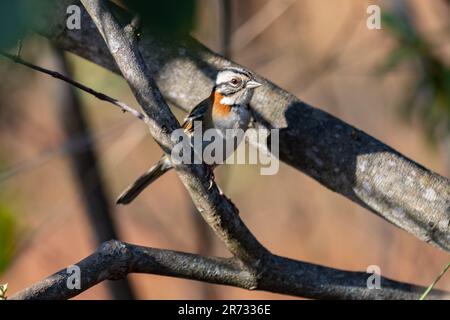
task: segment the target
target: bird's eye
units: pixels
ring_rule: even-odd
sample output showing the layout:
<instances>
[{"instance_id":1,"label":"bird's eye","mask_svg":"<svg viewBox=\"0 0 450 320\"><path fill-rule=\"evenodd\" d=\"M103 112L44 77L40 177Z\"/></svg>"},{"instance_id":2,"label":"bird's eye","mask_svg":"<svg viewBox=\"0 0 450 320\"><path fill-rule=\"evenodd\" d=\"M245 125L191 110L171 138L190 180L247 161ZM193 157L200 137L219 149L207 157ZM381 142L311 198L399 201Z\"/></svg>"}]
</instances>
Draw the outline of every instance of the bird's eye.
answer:
<instances>
[{"instance_id":1,"label":"bird's eye","mask_svg":"<svg viewBox=\"0 0 450 320\"><path fill-rule=\"evenodd\" d=\"M241 80L237 78L232 78L231 80L231 84L235 86L239 85L241 82Z\"/></svg>"}]
</instances>

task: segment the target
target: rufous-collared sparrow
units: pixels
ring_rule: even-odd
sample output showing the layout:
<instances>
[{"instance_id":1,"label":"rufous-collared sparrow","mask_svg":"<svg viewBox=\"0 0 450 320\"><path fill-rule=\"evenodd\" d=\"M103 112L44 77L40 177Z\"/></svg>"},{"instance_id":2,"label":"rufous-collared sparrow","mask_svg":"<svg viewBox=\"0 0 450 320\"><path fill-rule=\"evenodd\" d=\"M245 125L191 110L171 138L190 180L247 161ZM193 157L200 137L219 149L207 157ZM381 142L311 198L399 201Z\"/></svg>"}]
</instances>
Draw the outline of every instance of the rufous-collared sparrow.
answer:
<instances>
[{"instance_id":1,"label":"rufous-collared sparrow","mask_svg":"<svg viewBox=\"0 0 450 320\"><path fill-rule=\"evenodd\" d=\"M251 115L249 104L254 88L259 87L261 84L255 80L254 75L250 72L242 68L232 67L228 67L218 72L215 84L209 97L198 104L189 114L185 119L182 126L185 132L188 136L192 136L195 132L194 127L194 122L201 121L202 127L202 134L208 129L215 129L221 132L222 136L226 136L225 130L238 129L247 130L250 121ZM128 204L133 200L150 184L173 167L169 157L165 154L160 160L141 176L120 195L116 202L118 204ZM203 149L211 141L203 142ZM231 154L224 153L224 160ZM238 144L233 143L234 151Z\"/></svg>"}]
</instances>

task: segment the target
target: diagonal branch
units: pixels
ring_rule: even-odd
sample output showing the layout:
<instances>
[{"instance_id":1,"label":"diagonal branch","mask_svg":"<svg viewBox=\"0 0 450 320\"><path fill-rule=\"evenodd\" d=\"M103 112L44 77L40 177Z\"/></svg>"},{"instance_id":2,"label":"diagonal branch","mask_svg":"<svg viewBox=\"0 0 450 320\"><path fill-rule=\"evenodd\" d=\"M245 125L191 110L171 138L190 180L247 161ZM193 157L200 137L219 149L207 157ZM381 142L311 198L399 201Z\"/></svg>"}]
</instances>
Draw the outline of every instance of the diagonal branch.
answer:
<instances>
[{"instance_id":1,"label":"diagonal branch","mask_svg":"<svg viewBox=\"0 0 450 320\"><path fill-rule=\"evenodd\" d=\"M204 257L193 254L152 248L133 245L115 240L111 240L102 244L97 251L76 264L80 269L80 289L72 289L67 284L72 282L74 273L71 268L63 269L43 280L13 295L8 299L19 300L69 299L83 292L102 281L122 279L129 273L139 273L154 274L226 285L252 290L263 290L277 293L293 295L316 299L417 299L425 288L395 281L381 277L381 289L367 289L367 282L368 274L361 272L348 272L274 256L273 260L276 267L257 277L252 273L245 269L240 262L233 258L226 258ZM435 289L430 295L431 299L446 298L449 294Z\"/></svg>"},{"instance_id":2,"label":"diagonal branch","mask_svg":"<svg viewBox=\"0 0 450 320\"><path fill-rule=\"evenodd\" d=\"M10 54L6 52L0 51L0 55L11 60L16 63L26 66L32 69L48 75L61 80L83 91L92 95L98 99L104 101L108 102L120 108L124 112L128 112L137 118L145 122L147 121L145 115L124 103L103 93L99 92L68 77L58 72L41 67L33 64L24 60L19 56Z\"/></svg>"},{"instance_id":3,"label":"diagonal branch","mask_svg":"<svg viewBox=\"0 0 450 320\"><path fill-rule=\"evenodd\" d=\"M256 289L311 298L388 299L415 299L424 288L394 281L382 277L382 290L369 290L366 285L369 275L361 272L348 272L320 266L276 256L271 256L265 272L257 276L235 259L214 258L198 256L191 254L158 249L141 247L114 240L104 243L95 253L76 264L80 267L82 275L81 290L73 290L66 286L71 274L65 269L13 295L10 299L67 299L73 297L106 279L123 279L128 273L137 272L164 275L219 284L224 284L247 289ZM39 71L43 69L55 74L53 71L36 66L23 60L17 62ZM431 297L438 298L443 298L446 293L439 291L433 291ZM74 82L69 78L65 78L68 83Z\"/></svg>"},{"instance_id":4,"label":"diagonal branch","mask_svg":"<svg viewBox=\"0 0 450 320\"><path fill-rule=\"evenodd\" d=\"M145 272L232 285L250 289L259 289L313 298L396 299L410 299L417 298L418 294L423 288L382 278L382 290L367 289L367 273L342 271L276 256L267 251L256 239L239 218L237 208L219 193L216 184L209 191L209 181L205 165L178 165L176 170L202 215L234 255L233 259L206 258L184 253L133 246L116 241L108 242L95 253L78 264L82 272L81 281L82 289L69 291L67 284L68 276L64 270L17 294L12 298L69 298L106 279L120 279L130 272ZM165 102L141 54L131 25L121 25L110 12L106 1L83 0L95 24L102 35L114 60L113 64L119 68L148 118L147 124L152 135L167 154L173 146L169 134L180 126ZM351 138L360 142L362 133L352 131ZM332 117L328 115L329 119L323 116L314 120L331 121ZM310 116L314 116L312 108L305 106ZM443 292L433 291L435 297L441 297ZM267 90L273 87L270 83L266 82ZM278 89L281 96L287 94ZM259 121L264 120L260 113ZM269 125L267 121L262 124Z\"/></svg>"},{"instance_id":5,"label":"diagonal branch","mask_svg":"<svg viewBox=\"0 0 450 320\"><path fill-rule=\"evenodd\" d=\"M255 93L252 103L258 124L270 128L280 128L280 159L315 179L326 187L346 197L426 242L450 252L450 180L435 173L412 161L378 140L323 111L311 106L266 80L262 80L265 86ZM138 46L150 73L167 99L187 110L208 95L217 69L233 63L210 51L192 38L180 43L169 43L157 39L146 31L141 34ZM71 30L65 29L66 9L69 4L81 4L74 0L51 1L53 10L41 13L41 21L35 28L63 49L79 55L115 72L119 72L115 62L86 12L82 9L82 30ZM127 20L127 15L122 9L116 8L122 19Z\"/></svg>"},{"instance_id":6,"label":"diagonal branch","mask_svg":"<svg viewBox=\"0 0 450 320\"><path fill-rule=\"evenodd\" d=\"M149 119L147 123L150 133L166 154L170 154L174 143L171 139L171 133L180 127L178 123L161 94L139 51L136 40L134 27L130 24L121 26L109 9L109 1L83 0L82 2L104 39L116 63L130 87L136 99ZM210 169L205 165L190 165L183 164L174 166L181 180L187 189L197 208L204 218L224 243L232 254L250 267L255 268L256 272L261 272L261 263L265 260L269 253L256 239L241 220L235 207L225 196L221 195L215 183L211 183L208 172Z\"/></svg>"}]
</instances>

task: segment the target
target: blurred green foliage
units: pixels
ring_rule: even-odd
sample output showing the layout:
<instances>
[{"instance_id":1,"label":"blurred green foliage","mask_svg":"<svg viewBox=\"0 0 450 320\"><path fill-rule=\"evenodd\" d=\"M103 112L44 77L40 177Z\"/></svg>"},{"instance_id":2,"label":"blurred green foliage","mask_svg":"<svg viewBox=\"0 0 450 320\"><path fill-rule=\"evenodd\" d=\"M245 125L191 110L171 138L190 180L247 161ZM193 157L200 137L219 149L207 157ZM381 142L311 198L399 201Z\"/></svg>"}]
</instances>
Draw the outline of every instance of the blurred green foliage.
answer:
<instances>
[{"instance_id":1,"label":"blurred green foliage","mask_svg":"<svg viewBox=\"0 0 450 320\"><path fill-rule=\"evenodd\" d=\"M16 45L19 39L23 38L34 17L33 14L33 8L36 4L29 0L19 0L15 1L0 1L0 49L6 49Z\"/></svg>"},{"instance_id":2,"label":"blurred green foliage","mask_svg":"<svg viewBox=\"0 0 450 320\"><path fill-rule=\"evenodd\" d=\"M18 39L24 35L25 29L25 20L23 14L22 6L20 1L1 1L0 4L0 49L7 48L16 44Z\"/></svg>"},{"instance_id":3,"label":"blurred green foliage","mask_svg":"<svg viewBox=\"0 0 450 320\"><path fill-rule=\"evenodd\" d=\"M168 37L182 37L188 34L193 29L195 21L196 4L196 0L166 0L162 1L142 0L124 0L124 3L131 9L139 15L142 23L152 31L153 33Z\"/></svg>"},{"instance_id":4,"label":"blurred green foliage","mask_svg":"<svg viewBox=\"0 0 450 320\"><path fill-rule=\"evenodd\" d=\"M435 53L434 49L423 35L417 30L417 26L400 15L385 10L383 13L383 25L393 36L397 42L397 47L391 51L386 60L379 70L382 74L393 70L401 64L408 64L416 70L414 79L402 103L402 111L405 116L410 119L412 115L418 115L424 126L427 136L431 142L435 142L440 139L450 134L450 69ZM450 27L447 33L450 37Z\"/></svg>"},{"instance_id":5,"label":"blurred green foliage","mask_svg":"<svg viewBox=\"0 0 450 320\"><path fill-rule=\"evenodd\" d=\"M18 238L18 230L17 217L9 205L7 200L4 194L4 190L0 184L0 274L2 274L8 266L12 260L15 251ZM0 155L0 173L5 166L5 161L4 157Z\"/></svg>"},{"instance_id":6,"label":"blurred green foliage","mask_svg":"<svg viewBox=\"0 0 450 320\"><path fill-rule=\"evenodd\" d=\"M15 250L16 236L16 218L12 212L4 203L0 202L0 274L4 271L11 261Z\"/></svg>"},{"instance_id":7,"label":"blurred green foliage","mask_svg":"<svg viewBox=\"0 0 450 320\"><path fill-rule=\"evenodd\" d=\"M17 45L18 40L23 39L29 30L31 30L33 25L38 21L40 16L36 13L40 11L47 11L50 6L52 6L52 1L18 0L10 1L0 1L0 49L8 49Z\"/></svg>"}]
</instances>

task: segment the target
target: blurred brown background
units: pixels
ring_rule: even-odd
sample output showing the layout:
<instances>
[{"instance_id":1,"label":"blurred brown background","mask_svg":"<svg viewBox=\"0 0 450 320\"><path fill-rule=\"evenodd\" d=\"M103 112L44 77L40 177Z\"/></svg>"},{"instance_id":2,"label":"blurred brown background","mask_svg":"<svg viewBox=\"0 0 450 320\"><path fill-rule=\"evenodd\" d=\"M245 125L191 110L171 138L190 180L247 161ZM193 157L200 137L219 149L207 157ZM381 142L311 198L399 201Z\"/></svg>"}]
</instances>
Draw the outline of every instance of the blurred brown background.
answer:
<instances>
[{"instance_id":1,"label":"blurred brown background","mask_svg":"<svg viewBox=\"0 0 450 320\"><path fill-rule=\"evenodd\" d=\"M428 139L420 116L406 122L401 105L418 73L413 64L405 63L386 73L376 72L398 44L386 26L379 30L369 30L366 26L368 4L379 4L383 10L391 10L384 1L333 0L261 0L231 1L231 59L246 66L311 104L321 108L372 135L428 168L446 177L450 176L449 154L443 138ZM0 196L4 219L11 225L12 253L0 274L0 283L8 282L11 294L89 255L97 245L68 162L67 142L57 115L65 106L56 104L54 98L62 84L54 79L2 60L0 66L2 77L17 73L17 79L8 81L0 90ZM217 173L219 184L238 207L244 221L263 244L276 254L341 269L364 271L370 265L378 265L383 276L426 286L431 283L449 259L448 254L430 246L329 190L293 168L282 164L279 173L273 176L260 176L258 166L222 166ZM192 209L189 197L174 173L170 172L151 186L131 206L111 207L121 240L146 246L229 256L222 244L212 236L206 238ZM92 129L110 204L131 181L158 159L161 153L142 123L85 94L79 93ZM265 292L251 292L240 289L152 275L129 275L138 299L189 299L212 298L235 299L246 298L255 299L290 298ZM442 0L406 0L418 31L432 43L440 60L448 66L450 62L449 4ZM71 54L69 60L77 80L137 107L124 81L117 76ZM212 49L220 51L218 1L202 0L198 6L198 21L194 35ZM33 57L35 64L55 68L54 55L46 40L36 37L24 41L23 58ZM76 297L80 299L106 299L110 296L105 284L101 284ZM436 287L450 290L450 276L446 275Z\"/></svg>"}]
</instances>

